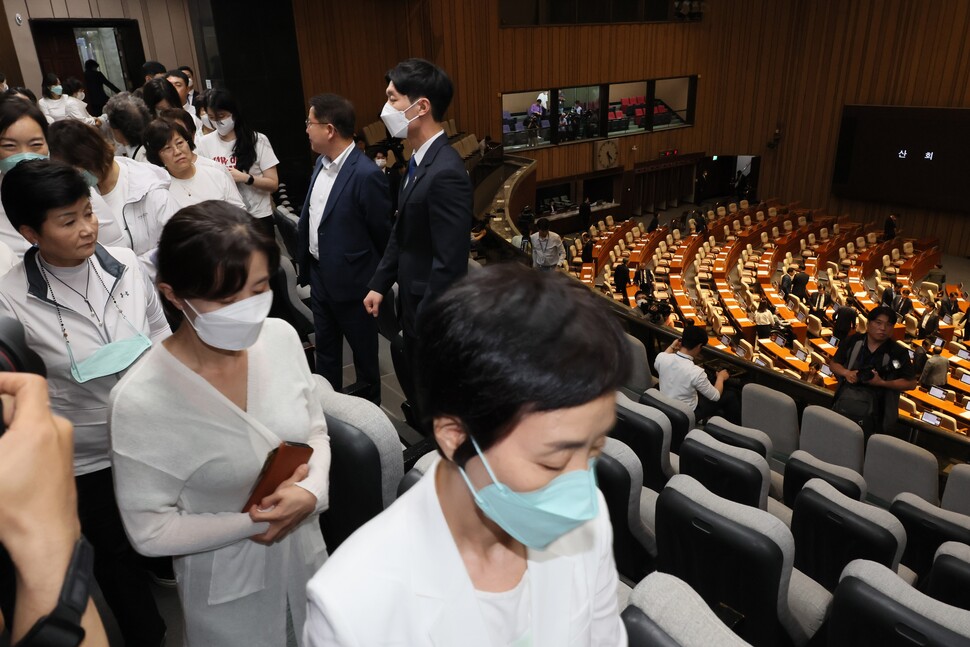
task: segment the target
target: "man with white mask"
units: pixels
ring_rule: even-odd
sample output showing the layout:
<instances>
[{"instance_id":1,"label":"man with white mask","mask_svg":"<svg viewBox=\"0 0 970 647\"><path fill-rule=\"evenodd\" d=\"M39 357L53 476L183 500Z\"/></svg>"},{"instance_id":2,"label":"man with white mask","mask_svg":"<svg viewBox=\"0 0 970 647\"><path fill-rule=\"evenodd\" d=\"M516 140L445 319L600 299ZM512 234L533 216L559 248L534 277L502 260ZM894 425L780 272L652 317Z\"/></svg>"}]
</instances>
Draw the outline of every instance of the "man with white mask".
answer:
<instances>
[{"instance_id":1,"label":"man with white mask","mask_svg":"<svg viewBox=\"0 0 970 647\"><path fill-rule=\"evenodd\" d=\"M387 73L386 103L380 116L392 137L407 138L413 150L402 185L395 223L383 258L369 284L370 291L363 301L367 311L376 317L384 297L396 281L399 286L400 322L404 335L404 354L413 374L419 361L416 350L418 337L416 321L427 304L442 294L449 285L467 273L472 218L473 190L461 157L449 144L441 123L453 96L453 83L443 70L422 59L406 59ZM418 413L413 419L421 424L419 388L405 386L406 378L401 381L412 408Z\"/></svg>"}]
</instances>

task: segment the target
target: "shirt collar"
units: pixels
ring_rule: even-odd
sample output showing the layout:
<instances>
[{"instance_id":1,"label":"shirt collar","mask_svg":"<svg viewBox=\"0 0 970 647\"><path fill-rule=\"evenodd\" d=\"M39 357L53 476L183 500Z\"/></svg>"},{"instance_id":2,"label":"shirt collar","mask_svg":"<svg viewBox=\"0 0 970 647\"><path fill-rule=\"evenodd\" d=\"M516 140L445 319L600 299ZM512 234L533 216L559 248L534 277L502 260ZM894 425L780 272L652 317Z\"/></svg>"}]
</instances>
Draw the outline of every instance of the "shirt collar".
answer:
<instances>
[{"instance_id":1,"label":"shirt collar","mask_svg":"<svg viewBox=\"0 0 970 647\"><path fill-rule=\"evenodd\" d=\"M421 163L424 157L431 145L438 137L442 136L444 132L443 130L439 130L436 134L432 136L414 152L413 157L415 160L416 165L420 166Z\"/></svg>"},{"instance_id":2,"label":"shirt collar","mask_svg":"<svg viewBox=\"0 0 970 647\"><path fill-rule=\"evenodd\" d=\"M322 156L322 163L323 169L329 172L333 170L338 173L342 165L348 156L352 148L356 145L352 141L334 160L330 160L327 156Z\"/></svg>"}]
</instances>

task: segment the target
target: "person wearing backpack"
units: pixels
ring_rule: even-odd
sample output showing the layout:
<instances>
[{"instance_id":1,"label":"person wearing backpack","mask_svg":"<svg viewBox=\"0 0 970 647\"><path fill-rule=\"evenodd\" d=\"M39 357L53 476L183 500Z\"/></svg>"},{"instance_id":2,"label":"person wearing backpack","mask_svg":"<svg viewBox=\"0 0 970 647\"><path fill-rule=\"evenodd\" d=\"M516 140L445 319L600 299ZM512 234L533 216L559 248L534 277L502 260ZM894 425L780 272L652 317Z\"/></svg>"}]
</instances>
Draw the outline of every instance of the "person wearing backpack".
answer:
<instances>
[{"instance_id":1,"label":"person wearing backpack","mask_svg":"<svg viewBox=\"0 0 970 647\"><path fill-rule=\"evenodd\" d=\"M853 335L840 344L836 353L830 363L830 368L840 382L832 409L859 424L867 438L874 433L892 433L898 418L898 405L900 393L916 387L917 381L914 369L906 350L891 337L892 329L896 319L895 313L888 306L880 306L869 312L867 331Z\"/></svg>"}]
</instances>

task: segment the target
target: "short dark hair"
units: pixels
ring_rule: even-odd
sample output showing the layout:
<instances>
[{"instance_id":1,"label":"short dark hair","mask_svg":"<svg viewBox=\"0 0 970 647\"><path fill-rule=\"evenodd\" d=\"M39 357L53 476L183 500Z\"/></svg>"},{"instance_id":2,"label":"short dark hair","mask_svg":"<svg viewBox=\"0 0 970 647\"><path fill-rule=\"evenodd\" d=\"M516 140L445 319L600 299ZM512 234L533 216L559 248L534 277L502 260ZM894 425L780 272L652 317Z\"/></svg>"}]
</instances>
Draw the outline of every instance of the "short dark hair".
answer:
<instances>
[{"instance_id":1,"label":"short dark hair","mask_svg":"<svg viewBox=\"0 0 970 647\"><path fill-rule=\"evenodd\" d=\"M4 180L0 189L0 200L10 222L16 230L26 225L38 233L42 233L42 227L50 210L72 205L82 198L90 196L90 189L82 176L73 166L59 161L44 159L23 161L4 174Z\"/></svg>"},{"instance_id":2,"label":"short dark hair","mask_svg":"<svg viewBox=\"0 0 970 647\"><path fill-rule=\"evenodd\" d=\"M431 105L432 118L436 121L443 121L445 113L451 102L454 92L452 83L449 77L443 70L426 60L417 58L409 58L399 63L386 73L385 80L389 83L393 83L398 92L407 96L412 103L423 97L428 99Z\"/></svg>"},{"instance_id":3,"label":"short dark hair","mask_svg":"<svg viewBox=\"0 0 970 647\"><path fill-rule=\"evenodd\" d=\"M538 219L535 223L538 230L541 231L548 231L550 226L550 222L549 222L548 218L543 217Z\"/></svg>"},{"instance_id":4,"label":"short dark hair","mask_svg":"<svg viewBox=\"0 0 970 647\"><path fill-rule=\"evenodd\" d=\"M143 99L146 105L153 114L157 114L156 106L163 100L167 102L171 108L177 108L182 105L181 100L174 86L165 78L153 78L145 83L142 89L142 93Z\"/></svg>"},{"instance_id":5,"label":"short dark hair","mask_svg":"<svg viewBox=\"0 0 970 647\"><path fill-rule=\"evenodd\" d=\"M150 60L144 63L141 68L142 76L145 77L150 76L154 77L155 75L165 73L167 68L158 61Z\"/></svg>"},{"instance_id":6,"label":"short dark hair","mask_svg":"<svg viewBox=\"0 0 970 647\"><path fill-rule=\"evenodd\" d=\"M346 139L353 136L355 129L355 112L353 104L347 98L331 93L316 95L310 99L310 106L318 119L332 124L340 136Z\"/></svg>"},{"instance_id":7,"label":"short dark hair","mask_svg":"<svg viewBox=\"0 0 970 647\"><path fill-rule=\"evenodd\" d=\"M166 71L165 76L166 80L169 77L175 77L181 79L188 86L188 77L182 69L178 68L179 69L170 70Z\"/></svg>"},{"instance_id":8,"label":"short dark hair","mask_svg":"<svg viewBox=\"0 0 970 647\"><path fill-rule=\"evenodd\" d=\"M31 103L36 104L37 100L36 94L28 88L21 86L16 87L8 89L8 93L12 93L15 95L20 95L27 98Z\"/></svg>"},{"instance_id":9,"label":"short dark hair","mask_svg":"<svg viewBox=\"0 0 970 647\"><path fill-rule=\"evenodd\" d=\"M708 336L706 330L702 327L694 325L688 325L682 334L681 341L681 346L686 350L692 350L700 346L705 346L708 342Z\"/></svg>"},{"instance_id":10,"label":"short dark hair","mask_svg":"<svg viewBox=\"0 0 970 647\"><path fill-rule=\"evenodd\" d=\"M630 363L623 331L602 301L581 283L555 273L535 272L516 263L489 265L484 270L467 275L429 305L419 320L420 383L427 389L426 410L430 416L455 416L484 451L509 433L526 414L580 406L614 390L628 374ZM460 466L476 453L467 440L455 453L454 460Z\"/></svg>"},{"instance_id":11,"label":"short dark hair","mask_svg":"<svg viewBox=\"0 0 970 647\"><path fill-rule=\"evenodd\" d=\"M179 122L162 119L155 119L146 127L144 135L144 142L146 158L154 165L165 167L159 156L159 151L166 146L176 133L188 142L190 141L189 135L185 129Z\"/></svg>"},{"instance_id":12,"label":"short dark hair","mask_svg":"<svg viewBox=\"0 0 970 647\"><path fill-rule=\"evenodd\" d=\"M197 129L194 121L189 113L182 108L172 108L163 110L159 112L159 118L176 122L182 125L189 136L188 142L192 150L194 150L194 139Z\"/></svg>"},{"instance_id":13,"label":"short dark hair","mask_svg":"<svg viewBox=\"0 0 970 647\"><path fill-rule=\"evenodd\" d=\"M104 109L111 128L119 130L129 146L142 146L145 128L151 120L151 114L143 100L131 93L121 92L108 99Z\"/></svg>"},{"instance_id":14,"label":"short dark hair","mask_svg":"<svg viewBox=\"0 0 970 647\"><path fill-rule=\"evenodd\" d=\"M68 77L63 84L63 95L72 96L84 88L83 83L75 77Z\"/></svg>"},{"instance_id":15,"label":"short dark hair","mask_svg":"<svg viewBox=\"0 0 970 647\"><path fill-rule=\"evenodd\" d=\"M74 119L64 119L56 122L50 126L48 140L51 156L76 167L82 168L92 173L100 179L109 172L114 162L114 150L97 129Z\"/></svg>"},{"instance_id":16,"label":"short dark hair","mask_svg":"<svg viewBox=\"0 0 970 647\"><path fill-rule=\"evenodd\" d=\"M46 141L48 130L48 121L35 103L14 95L6 95L0 98L0 135L16 122L25 117L33 119L40 126Z\"/></svg>"},{"instance_id":17,"label":"short dark hair","mask_svg":"<svg viewBox=\"0 0 970 647\"><path fill-rule=\"evenodd\" d=\"M100 65L96 60L92 59L87 59L84 64L84 67L86 71L99 69Z\"/></svg>"},{"instance_id":18,"label":"short dark hair","mask_svg":"<svg viewBox=\"0 0 970 647\"><path fill-rule=\"evenodd\" d=\"M279 249L276 243L260 230L255 221L245 210L219 200L210 200L179 209L164 226L159 240L156 258L157 282L170 285L174 293L181 298L197 298L211 300L223 299L236 293L244 287L248 278L250 256L258 250L266 255L271 278L279 267ZM165 300L166 312L177 319L182 315Z\"/></svg>"},{"instance_id":19,"label":"short dark hair","mask_svg":"<svg viewBox=\"0 0 970 647\"><path fill-rule=\"evenodd\" d=\"M883 305L878 306L868 313L867 318L868 321L873 321L880 316L885 315L887 316L889 325L894 325L897 319L896 314L890 307Z\"/></svg>"},{"instance_id":20,"label":"short dark hair","mask_svg":"<svg viewBox=\"0 0 970 647\"><path fill-rule=\"evenodd\" d=\"M194 71L191 67L186 65L181 65L183 66L179 66L178 70L180 70L184 72L187 72L193 76L195 75Z\"/></svg>"}]
</instances>

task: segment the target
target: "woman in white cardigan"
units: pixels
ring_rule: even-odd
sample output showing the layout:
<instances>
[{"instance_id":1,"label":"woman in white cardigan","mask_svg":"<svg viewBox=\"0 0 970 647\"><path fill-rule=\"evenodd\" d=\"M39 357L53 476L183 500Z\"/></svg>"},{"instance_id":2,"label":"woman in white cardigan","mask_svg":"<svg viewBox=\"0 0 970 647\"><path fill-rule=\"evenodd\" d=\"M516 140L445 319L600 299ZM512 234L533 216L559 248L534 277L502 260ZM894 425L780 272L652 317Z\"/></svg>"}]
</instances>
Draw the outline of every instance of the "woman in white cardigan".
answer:
<instances>
[{"instance_id":1,"label":"woman in white cardigan","mask_svg":"<svg viewBox=\"0 0 970 647\"><path fill-rule=\"evenodd\" d=\"M214 200L180 210L165 226L157 252L158 284L168 306L182 321L175 334L165 343L152 349L112 392L110 422L116 489L123 520L136 549L148 556L174 555L176 578L185 619L185 644L190 647L285 646L288 626L299 636L305 619L305 588L309 577L327 558L317 515L327 507L330 452L325 419L297 333L284 321L266 318L273 298L268 281L279 260L276 244L258 232L246 211ZM309 443L313 456L274 492L249 510L242 511L268 452L283 441Z\"/></svg>"}]
</instances>

